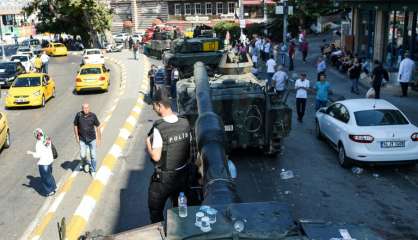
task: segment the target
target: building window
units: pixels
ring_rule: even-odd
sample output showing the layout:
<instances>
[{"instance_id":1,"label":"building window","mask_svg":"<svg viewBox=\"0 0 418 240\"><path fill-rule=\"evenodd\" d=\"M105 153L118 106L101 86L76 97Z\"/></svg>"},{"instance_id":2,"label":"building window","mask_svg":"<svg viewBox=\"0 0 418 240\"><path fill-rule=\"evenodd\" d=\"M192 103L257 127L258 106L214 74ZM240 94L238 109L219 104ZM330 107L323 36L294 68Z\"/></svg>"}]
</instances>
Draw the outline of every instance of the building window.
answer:
<instances>
[{"instance_id":1,"label":"building window","mask_svg":"<svg viewBox=\"0 0 418 240\"><path fill-rule=\"evenodd\" d=\"M175 4L175 15L177 16L181 16L182 14L181 4Z\"/></svg>"},{"instance_id":2,"label":"building window","mask_svg":"<svg viewBox=\"0 0 418 240\"><path fill-rule=\"evenodd\" d=\"M185 15L191 15L191 5L189 3L185 3L184 6L185 11Z\"/></svg>"},{"instance_id":3,"label":"building window","mask_svg":"<svg viewBox=\"0 0 418 240\"><path fill-rule=\"evenodd\" d=\"M199 3L195 3L195 14L197 15L201 15L202 13L201 8L201 4Z\"/></svg>"},{"instance_id":4,"label":"building window","mask_svg":"<svg viewBox=\"0 0 418 240\"><path fill-rule=\"evenodd\" d=\"M233 2L228 2L228 13L230 14L234 14L235 12L235 3Z\"/></svg>"},{"instance_id":5,"label":"building window","mask_svg":"<svg viewBox=\"0 0 418 240\"><path fill-rule=\"evenodd\" d=\"M217 9L216 7L217 11L217 15L223 14L223 3L222 2L218 2L216 3Z\"/></svg>"},{"instance_id":6,"label":"building window","mask_svg":"<svg viewBox=\"0 0 418 240\"><path fill-rule=\"evenodd\" d=\"M206 3L206 15L212 15L212 3Z\"/></svg>"}]
</instances>

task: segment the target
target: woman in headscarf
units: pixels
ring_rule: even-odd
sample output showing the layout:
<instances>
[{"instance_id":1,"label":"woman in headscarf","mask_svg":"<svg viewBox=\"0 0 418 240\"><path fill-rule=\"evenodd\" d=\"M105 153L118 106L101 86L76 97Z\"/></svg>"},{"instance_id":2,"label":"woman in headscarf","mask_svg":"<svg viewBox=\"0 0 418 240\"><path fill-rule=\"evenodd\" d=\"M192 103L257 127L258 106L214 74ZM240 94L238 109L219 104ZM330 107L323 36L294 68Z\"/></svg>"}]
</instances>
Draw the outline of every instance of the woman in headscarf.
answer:
<instances>
[{"instance_id":1,"label":"woman in headscarf","mask_svg":"<svg viewBox=\"0 0 418 240\"><path fill-rule=\"evenodd\" d=\"M52 174L52 170L53 156L52 149L51 145L52 145L50 138L44 133L42 129L38 128L34 130L34 135L36 139L35 152L27 151L27 154L31 155L35 158L39 158L38 165L39 171L43 187L44 187L46 196L51 196L55 194L56 190L56 185L55 180Z\"/></svg>"}]
</instances>

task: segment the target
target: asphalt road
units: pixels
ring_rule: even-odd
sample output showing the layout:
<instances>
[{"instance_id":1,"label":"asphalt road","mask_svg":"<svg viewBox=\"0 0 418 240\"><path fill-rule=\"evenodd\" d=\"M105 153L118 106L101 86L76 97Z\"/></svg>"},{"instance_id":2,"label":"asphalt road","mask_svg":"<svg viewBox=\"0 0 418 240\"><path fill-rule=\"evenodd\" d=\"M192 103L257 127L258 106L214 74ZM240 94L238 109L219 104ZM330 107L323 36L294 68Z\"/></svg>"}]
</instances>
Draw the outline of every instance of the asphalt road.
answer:
<instances>
[{"instance_id":1,"label":"asphalt road","mask_svg":"<svg viewBox=\"0 0 418 240\"><path fill-rule=\"evenodd\" d=\"M45 108L32 108L9 110L4 110L4 97L7 90L3 88L1 110L7 113L10 126L12 146L0 153L0 193L0 212L0 239L17 239L29 225L46 199L39 194L41 190L40 179L36 164L37 160L26 154L26 150L34 150L35 140L32 133L35 128L40 127L51 137L59 153L58 163L54 164L54 174L57 184L66 171L70 163L77 157L78 147L74 140L72 122L77 111L81 111L81 103L86 102L90 103L90 109L99 116L103 115L104 111L112 100L117 84L112 84L108 93L75 95L73 92L75 75L81 61L79 56L70 55L66 57L51 58L49 69L51 77L56 81L56 97L48 101ZM111 71L117 72L114 66L109 65ZM115 81L112 75L111 82Z\"/></svg>"},{"instance_id":2,"label":"asphalt road","mask_svg":"<svg viewBox=\"0 0 418 240\"><path fill-rule=\"evenodd\" d=\"M284 140L282 153L275 158L268 158L257 152L243 151L230 156L238 168L237 190L242 202L277 201L288 203L295 219L307 219L322 220L326 222L364 224L382 235L385 239L402 240L418 240L418 219L418 208L415 203L418 196L418 169L401 166L375 167L363 166L364 170L360 175L352 173L351 169L344 169L339 166L336 152L326 143L318 140L314 133L314 105L313 96L310 96L304 122L298 123L294 112L291 135ZM144 139L152 121L157 118L148 105L144 110L138 127L124 156L122 163L118 166L116 175L118 176L110 187L108 197L100 202L89 226L90 231L97 230L103 234L117 233L149 224L147 197L149 178L152 172L152 166L144 151ZM416 106L416 98L401 99L384 90L382 96L403 110L414 124L418 125L418 110ZM328 76L334 92L347 98L356 98L364 96L366 89L362 89L362 95L358 96L349 93L350 81L330 70ZM315 79L315 49L307 65L296 60L296 71L308 72L308 79ZM286 180L280 179L281 169L292 170L296 177ZM311 44L311 49L317 48L322 37L318 37ZM294 93L289 96L288 105L295 108ZM160 63L151 59L152 63Z\"/></svg>"}]
</instances>

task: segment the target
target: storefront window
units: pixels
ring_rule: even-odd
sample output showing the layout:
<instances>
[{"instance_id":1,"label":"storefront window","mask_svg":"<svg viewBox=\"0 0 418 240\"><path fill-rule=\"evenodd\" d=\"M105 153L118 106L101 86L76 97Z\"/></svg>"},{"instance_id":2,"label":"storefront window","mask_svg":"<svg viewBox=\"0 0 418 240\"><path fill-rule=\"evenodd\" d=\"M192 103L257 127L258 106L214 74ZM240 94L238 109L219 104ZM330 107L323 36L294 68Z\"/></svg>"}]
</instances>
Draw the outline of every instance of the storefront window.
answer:
<instances>
[{"instance_id":1,"label":"storefront window","mask_svg":"<svg viewBox=\"0 0 418 240\"><path fill-rule=\"evenodd\" d=\"M373 57L374 38L375 32L375 16L376 12L375 11L367 10L360 10L359 42L358 51L358 52L361 57L365 57L368 59L372 59Z\"/></svg>"}]
</instances>

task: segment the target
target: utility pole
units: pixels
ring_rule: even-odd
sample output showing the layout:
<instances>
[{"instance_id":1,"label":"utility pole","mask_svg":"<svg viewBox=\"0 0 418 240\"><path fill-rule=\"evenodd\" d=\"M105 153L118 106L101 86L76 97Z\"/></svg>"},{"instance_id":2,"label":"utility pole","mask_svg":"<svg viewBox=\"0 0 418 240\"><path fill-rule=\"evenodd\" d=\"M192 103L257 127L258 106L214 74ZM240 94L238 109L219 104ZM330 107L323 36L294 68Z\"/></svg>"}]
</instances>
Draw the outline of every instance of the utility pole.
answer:
<instances>
[{"instance_id":1,"label":"utility pole","mask_svg":"<svg viewBox=\"0 0 418 240\"><path fill-rule=\"evenodd\" d=\"M243 39L243 34L244 36L243 29L246 27L244 26L243 26L242 22L245 21L244 18L244 11L243 0L239 0L238 2L239 6L238 5L239 9L239 14L238 18L239 16L240 28L240 39Z\"/></svg>"},{"instance_id":2,"label":"utility pole","mask_svg":"<svg viewBox=\"0 0 418 240\"><path fill-rule=\"evenodd\" d=\"M266 0L263 0L263 20L265 28L264 31L264 33L267 37L268 33L267 27L268 21L268 14Z\"/></svg>"},{"instance_id":3,"label":"utility pole","mask_svg":"<svg viewBox=\"0 0 418 240\"><path fill-rule=\"evenodd\" d=\"M288 0L282 0L283 6L283 37L283 43L286 44L287 44L287 33L288 17Z\"/></svg>"},{"instance_id":4,"label":"utility pole","mask_svg":"<svg viewBox=\"0 0 418 240\"><path fill-rule=\"evenodd\" d=\"M5 51L3 39L3 32L2 28L3 24L2 18L0 15L0 41L2 49L2 60L6 59L5 58Z\"/></svg>"}]
</instances>

